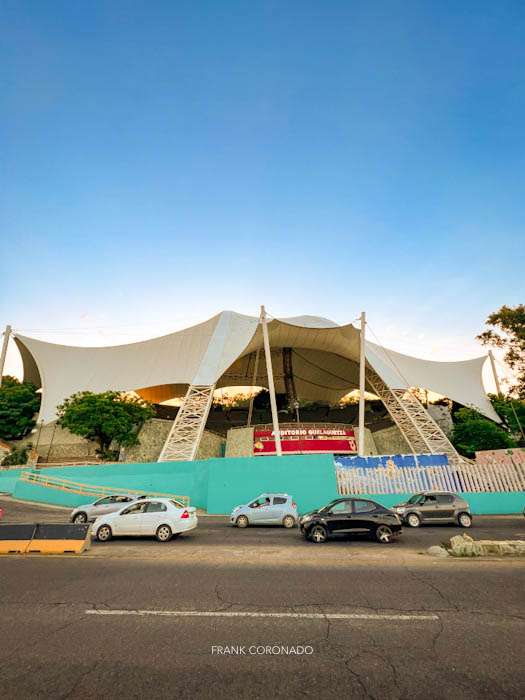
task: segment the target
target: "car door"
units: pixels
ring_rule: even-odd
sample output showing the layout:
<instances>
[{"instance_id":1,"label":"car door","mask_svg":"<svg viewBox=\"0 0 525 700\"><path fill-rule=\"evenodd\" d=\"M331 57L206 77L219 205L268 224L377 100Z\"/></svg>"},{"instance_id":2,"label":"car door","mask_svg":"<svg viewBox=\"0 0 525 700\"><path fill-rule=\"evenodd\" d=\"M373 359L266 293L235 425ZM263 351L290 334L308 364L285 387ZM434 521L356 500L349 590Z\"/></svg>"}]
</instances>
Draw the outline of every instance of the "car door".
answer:
<instances>
[{"instance_id":1,"label":"car door","mask_svg":"<svg viewBox=\"0 0 525 700\"><path fill-rule=\"evenodd\" d=\"M444 520L451 520L454 515L454 498L452 495L442 494L437 496L437 519Z\"/></svg>"},{"instance_id":2,"label":"car door","mask_svg":"<svg viewBox=\"0 0 525 700\"><path fill-rule=\"evenodd\" d=\"M115 518L112 523L112 526L117 535L141 535L141 523L142 515L148 502L141 501L141 502L133 504L115 516Z\"/></svg>"},{"instance_id":3,"label":"car door","mask_svg":"<svg viewBox=\"0 0 525 700\"><path fill-rule=\"evenodd\" d=\"M363 499L354 499L353 504L353 513L352 517L353 523L353 528L355 532L369 532L376 529L378 520L378 513L376 504L371 501Z\"/></svg>"},{"instance_id":4,"label":"car door","mask_svg":"<svg viewBox=\"0 0 525 700\"><path fill-rule=\"evenodd\" d=\"M250 511L248 515L251 524L264 524L269 522L272 516L271 505L266 505L266 496L261 496L250 504Z\"/></svg>"},{"instance_id":5,"label":"car door","mask_svg":"<svg viewBox=\"0 0 525 700\"><path fill-rule=\"evenodd\" d=\"M166 521L167 508L166 504L158 501L148 501L145 505L144 511L140 519L139 525L141 534L148 535L154 535L156 532L158 527L161 523Z\"/></svg>"},{"instance_id":6,"label":"car door","mask_svg":"<svg viewBox=\"0 0 525 700\"><path fill-rule=\"evenodd\" d=\"M328 531L331 533L344 532L352 529L352 500L341 500L332 504L327 512L323 514L327 524Z\"/></svg>"},{"instance_id":7,"label":"car door","mask_svg":"<svg viewBox=\"0 0 525 700\"><path fill-rule=\"evenodd\" d=\"M277 496L273 496L271 500L271 511L269 521L273 523L281 523L284 518L287 501L287 497Z\"/></svg>"},{"instance_id":8,"label":"car door","mask_svg":"<svg viewBox=\"0 0 525 700\"><path fill-rule=\"evenodd\" d=\"M426 495L422 501L418 505L418 509L420 510L423 520L435 520L439 517L438 510L438 506L437 499L436 495Z\"/></svg>"},{"instance_id":9,"label":"car door","mask_svg":"<svg viewBox=\"0 0 525 700\"><path fill-rule=\"evenodd\" d=\"M93 517L99 517L105 515L114 511L114 496L108 496L100 499L93 504Z\"/></svg>"}]
</instances>

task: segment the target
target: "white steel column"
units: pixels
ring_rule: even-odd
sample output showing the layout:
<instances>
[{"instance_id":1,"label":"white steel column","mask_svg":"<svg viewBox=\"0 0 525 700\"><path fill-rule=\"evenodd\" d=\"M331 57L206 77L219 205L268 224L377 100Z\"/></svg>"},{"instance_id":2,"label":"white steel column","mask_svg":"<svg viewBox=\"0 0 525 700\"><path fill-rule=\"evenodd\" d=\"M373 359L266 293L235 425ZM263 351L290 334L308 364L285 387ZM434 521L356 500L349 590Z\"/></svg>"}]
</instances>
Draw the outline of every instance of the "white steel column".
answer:
<instances>
[{"instance_id":1,"label":"white steel column","mask_svg":"<svg viewBox=\"0 0 525 700\"><path fill-rule=\"evenodd\" d=\"M265 355L269 387L272 418L275 440L276 450L277 456L282 456L282 452L279 427L276 400L273 374L268 333L265 307L261 305L261 319L263 335Z\"/></svg>"},{"instance_id":2,"label":"white steel column","mask_svg":"<svg viewBox=\"0 0 525 700\"><path fill-rule=\"evenodd\" d=\"M358 446L358 456L364 456L364 425L365 403L365 365L366 361L365 356L365 329L366 325L365 312L361 312L360 351L359 378L359 408L358 421L359 425Z\"/></svg>"},{"instance_id":3,"label":"white steel column","mask_svg":"<svg viewBox=\"0 0 525 700\"><path fill-rule=\"evenodd\" d=\"M250 427L253 413L254 397L254 388L256 384L258 373L258 367L259 361L260 349L258 348L256 352L255 359L251 391L252 393L250 400L248 417L247 422L247 427Z\"/></svg>"},{"instance_id":4,"label":"white steel column","mask_svg":"<svg viewBox=\"0 0 525 700\"><path fill-rule=\"evenodd\" d=\"M496 369L494 357L491 348L488 353L490 360L494 377L497 391L498 396L502 396L502 393L500 384Z\"/></svg>"},{"instance_id":5,"label":"white steel column","mask_svg":"<svg viewBox=\"0 0 525 700\"><path fill-rule=\"evenodd\" d=\"M4 369L7 350L12 328L11 330L11 325L7 325L4 333L4 337L1 354L0 355L0 385L1 387Z\"/></svg>"}]
</instances>

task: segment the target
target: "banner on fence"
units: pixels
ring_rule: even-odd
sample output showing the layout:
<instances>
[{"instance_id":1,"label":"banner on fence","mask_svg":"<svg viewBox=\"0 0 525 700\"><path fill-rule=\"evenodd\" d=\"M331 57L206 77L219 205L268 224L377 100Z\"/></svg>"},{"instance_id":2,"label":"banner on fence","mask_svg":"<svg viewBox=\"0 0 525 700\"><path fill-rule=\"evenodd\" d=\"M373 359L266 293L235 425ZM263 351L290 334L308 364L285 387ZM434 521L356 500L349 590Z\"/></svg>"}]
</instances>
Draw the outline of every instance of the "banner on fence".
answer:
<instances>
[{"instance_id":1,"label":"banner on fence","mask_svg":"<svg viewBox=\"0 0 525 700\"><path fill-rule=\"evenodd\" d=\"M459 491L461 486L456 472L450 469L447 456L443 454L433 455L401 455L361 457L357 456L338 456L335 460L335 466L338 473L338 480L348 493L402 493L433 489Z\"/></svg>"}]
</instances>

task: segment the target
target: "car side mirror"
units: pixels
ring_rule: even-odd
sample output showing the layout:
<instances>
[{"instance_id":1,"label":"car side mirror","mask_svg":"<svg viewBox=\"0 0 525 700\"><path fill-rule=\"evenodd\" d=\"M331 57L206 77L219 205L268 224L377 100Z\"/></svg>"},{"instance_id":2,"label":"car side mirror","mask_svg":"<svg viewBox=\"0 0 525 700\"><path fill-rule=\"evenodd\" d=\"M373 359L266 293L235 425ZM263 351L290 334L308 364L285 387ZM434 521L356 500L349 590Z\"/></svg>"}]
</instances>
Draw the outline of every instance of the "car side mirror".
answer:
<instances>
[{"instance_id":1,"label":"car side mirror","mask_svg":"<svg viewBox=\"0 0 525 700\"><path fill-rule=\"evenodd\" d=\"M327 513L325 514L329 515L333 515L333 511L331 510L329 510L325 512Z\"/></svg>"}]
</instances>

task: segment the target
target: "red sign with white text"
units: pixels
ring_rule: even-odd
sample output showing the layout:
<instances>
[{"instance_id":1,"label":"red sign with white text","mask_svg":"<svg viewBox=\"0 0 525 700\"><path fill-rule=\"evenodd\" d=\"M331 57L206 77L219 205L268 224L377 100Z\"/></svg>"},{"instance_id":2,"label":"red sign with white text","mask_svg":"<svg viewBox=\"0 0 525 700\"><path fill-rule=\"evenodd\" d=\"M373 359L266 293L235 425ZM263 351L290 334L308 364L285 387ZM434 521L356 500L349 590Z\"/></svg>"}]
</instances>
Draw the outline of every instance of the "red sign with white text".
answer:
<instances>
[{"instance_id":1,"label":"red sign with white text","mask_svg":"<svg viewBox=\"0 0 525 700\"><path fill-rule=\"evenodd\" d=\"M282 454L309 454L322 453L357 454L357 446L354 431L345 429L331 428L299 428L295 429L284 429L280 431ZM271 455L276 454L274 430L254 430L254 455Z\"/></svg>"}]
</instances>

